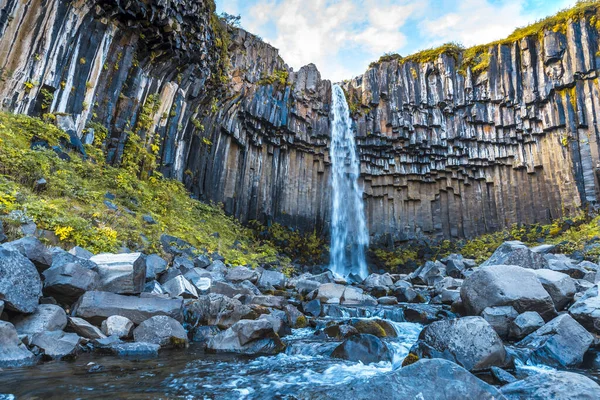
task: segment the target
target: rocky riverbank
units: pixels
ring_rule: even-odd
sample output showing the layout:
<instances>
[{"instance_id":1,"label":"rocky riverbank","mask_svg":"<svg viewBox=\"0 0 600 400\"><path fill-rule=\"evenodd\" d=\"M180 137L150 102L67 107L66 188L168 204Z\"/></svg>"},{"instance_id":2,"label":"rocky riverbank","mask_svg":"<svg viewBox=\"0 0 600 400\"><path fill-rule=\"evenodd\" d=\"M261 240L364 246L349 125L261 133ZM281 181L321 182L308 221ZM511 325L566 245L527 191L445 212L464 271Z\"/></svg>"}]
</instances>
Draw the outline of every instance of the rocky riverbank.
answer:
<instances>
[{"instance_id":1,"label":"rocky riverbank","mask_svg":"<svg viewBox=\"0 0 600 400\"><path fill-rule=\"evenodd\" d=\"M3 310L0 325L0 369L25 371L37 364L114 356L127 360L159 357L163 352L184 352L191 344L195 362L232 354L243 355L264 363L286 363L277 357L313 357L341 363L346 368L370 368L369 373L346 376L338 382L322 380L308 388L302 388L302 378L267 394L247 383L249 390L243 397L238 391L223 392L226 398L288 395L292 398L372 398L374 384L381 398L411 398L421 393L424 398L546 398L550 392L557 398L598 398L600 309L598 265L589 261L577 262L564 255L553 253L553 246L528 247L519 242L506 242L482 265L456 254L435 262L427 262L410 274L372 274L362 282L346 282L325 270L289 277L275 269L226 266L218 254L207 254L176 238L163 235L164 256L133 253L95 255L77 246L69 251L45 246L32 235L0 246L0 296ZM308 377L307 371L287 370L288 376Z\"/></svg>"}]
</instances>

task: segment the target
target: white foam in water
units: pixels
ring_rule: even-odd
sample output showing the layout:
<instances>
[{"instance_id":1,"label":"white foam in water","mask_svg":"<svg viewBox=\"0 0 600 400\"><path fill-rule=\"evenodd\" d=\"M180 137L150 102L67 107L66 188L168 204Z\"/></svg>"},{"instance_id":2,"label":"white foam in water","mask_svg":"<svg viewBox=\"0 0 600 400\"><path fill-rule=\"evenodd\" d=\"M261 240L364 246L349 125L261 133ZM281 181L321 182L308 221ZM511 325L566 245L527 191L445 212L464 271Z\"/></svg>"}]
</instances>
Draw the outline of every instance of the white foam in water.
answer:
<instances>
[{"instance_id":1,"label":"white foam in water","mask_svg":"<svg viewBox=\"0 0 600 400\"><path fill-rule=\"evenodd\" d=\"M547 365L541 364L535 364L529 360L525 363L519 359L515 359L514 363L517 370L523 371L528 375L555 372L556 369Z\"/></svg>"}]
</instances>

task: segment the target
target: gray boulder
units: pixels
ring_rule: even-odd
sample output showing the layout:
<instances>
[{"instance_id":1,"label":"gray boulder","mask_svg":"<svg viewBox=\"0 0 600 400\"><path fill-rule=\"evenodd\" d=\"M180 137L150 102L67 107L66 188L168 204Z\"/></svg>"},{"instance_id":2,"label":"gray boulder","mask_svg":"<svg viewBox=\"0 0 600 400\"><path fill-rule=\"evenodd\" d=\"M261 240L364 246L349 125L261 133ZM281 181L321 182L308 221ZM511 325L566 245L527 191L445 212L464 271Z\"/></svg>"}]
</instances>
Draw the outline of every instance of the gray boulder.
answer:
<instances>
[{"instance_id":1,"label":"gray boulder","mask_svg":"<svg viewBox=\"0 0 600 400\"><path fill-rule=\"evenodd\" d=\"M93 257L89 260L96 264L99 277L98 290L120 294L137 294L142 293L146 279L146 271L145 258L142 253L129 253L125 254L100 254Z\"/></svg>"},{"instance_id":2,"label":"gray boulder","mask_svg":"<svg viewBox=\"0 0 600 400\"><path fill-rule=\"evenodd\" d=\"M318 317L320 316L322 312L322 307L321 302L319 299L315 299L304 303L303 302L302 309L304 313L314 317Z\"/></svg>"},{"instance_id":3,"label":"gray boulder","mask_svg":"<svg viewBox=\"0 0 600 400\"><path fill-rule=\"evenodd\" d=\"M584 355L590 347L593 341L593 336L568 314L562 314L546 324L517 343L517 347L525 349L525 357L535 363L541 363L547 365L559 367L577 367L582 363Z\"/></svg>"},{"instance_id":4,"label":"gray boulder","mask_svg":"<svg viewBox=\"0 0 600 400\"><path fill-rule=\"evenodd\" d=\"M546 400L550 399L565 400L571 399L584 400L595 400L600 398L600 386L592 380L582 375L570 372L562 371L553 371L551 372L542 373L532 375L525 379L504 386L500 389L502 393L508 400L520 400L524 399L533 400Z\"/></svg>"},{"instance_id":5,"label":"gray boulder","mask_svg":"<svg viewBox=\"0 0 600 400\"><path fill-rule=\"evenodd\" d=\"M517 316L512 322L509 328L509 338L519 340L523 338L533 332L542 327L545 323L542 317L536 312L532 311L528 311Z\"/></svg>"},{"instance_id":6,"label":"gray boulder","mask_svg":"<svg viewBox=\"0 0 600 400\"><path fill-rule=\"evenodd\" d=\"M259 316L258 320L267 320L271 322L273 331L281 338L291 334L292 332L291 328L288 322L287 317L285 312L280 310L273 310L268 314L263 314Z\"/></svg>"},{"instance_id":7,"label":"gray boulder","mask_svg":"<svg viewBox=\"0 0 600 400\"><path fill-rule=\"evenodd\" d=\"M307 326L307 318L293 305L289 304L285 306L285 311L287 318L288 324L293 328L303 328Z\"/></svg>"},{"instance_id":8,"label":"gray boulder","mask_svg":"<svg viewBox=\"0 0 600 400\"><path fill-rule=\"evenodd\" d=\"M454 362L470 371L484 370L494 366L503 367L507 362L507 354L501 339L487 321L480 317L465 317L460 319L436 321L423 329L416 344L411 348L408 360L417 355L417 359L426 358L443 358Z\"/></svg>"},{"instance_id":9,"label":"gray boulder","mask_svg":"<svg viewBox=\"0 0 600 400\"><path fill-rule=\"evenodd\" d=\"M355 287L351 286L347 286L344 291L342 296L340 300L340 304L348 306L375 306L378 304L377 300L373 297L364 293L362 289Z\"/></svg>"},{"instance_id":10,"label":"gray boulder","mask_svg":"<svg viewBox=\"0 0 600 400\"><path fill-rule=\"evenodd\" d=\"M377 287L386 287L391 288L394 284L394 283L391 277L388 273L382 275L373 273L368 276L363 282L363 285L367 291L371 291Z\"/></svg>"},{"instance_id":11,"label":"gray boulder","mask_svg":"<svg viewBox=\"0 0 600 400\"><path fill-rule=\"evenodd\" d=\"M163 258L156 254L151 254L146 257L146 281L157 280L158 276L166 271L168 265L167 261L163 259Z\"/></svg>"},{"instance_id":12,"label":"gray boulder","mask_svg":"<svg viewBox=\"0 0 600 400\"><path fill-rule=\"evenodd\" d=\"M68 326L70 330L76 333L80 336L89 339L101 339L106 337L100 329L81 318L75 317L68 317Z\"/></svg>"},{"instance_id":13,"label":"gray boulder","mask_svg":"<svg viewBox=\"0 0 600 400\"><path fill-rule=\"evenodd\" d=\"M53 360L72 359L80 352L80 347L81 339L76 333L66 333L62 331L52 331L48 332L44 332L33 335L29 345L36 346L42 350L45 358Z\"/></svg>"},{"instance_id":14,"label":"gray boulder","mask_svg":"<svg viewBox=\"0 0 600 400\"><path fill-rule=\"evenodd\" d=\"M524 243L517 241L508 241L499 246L489 259L484 262L480 267L483 267L495 265L515 265L524 268L537 270L538 269L545 268L549 265L543 255L528 248Z\"/></svg>"},{"instance_id":15,"label":"gray boulder","mask_svg":"<svg viewBox=\"0 0 600 400\"><path fill-rule=\"evenodd\" d=\"M497 307L488 307L484 309L481 315L494 329L500 337L505 339L508 335L509 329L511 324L514 320L520 314L511 306L499 306Z\"/></svg>"},{"instance_id":16,"label":"gray boulder","mask_svg":"<svg viewBox=\"0 0 600 400\"><path fill-rule=\"evenodd\" d=\"M69 250L69 253L75 256L80 258L89 260L90 258L94 256L95 255L91 252L79 246L75 246Z\"/></svg>"},{"instance_id":17,"label":"gray boulder","mask_svg":"<svg viewBox=\"0 0 600 400\"><path fill-rule=\"evenodd\" d=\"M12 250L15 250L19 252L34 264L40 272L49 268L52 264L52 252L34 236L27 236L18 240L4 244L2 247Z\"/></svg>"},{"instance_id":18,"label":"gray boulder","mask_svg":"<svg viewBox=\"0 0 600 400\"><path fill-rule=\"evenodd\" d=\"M75 255L60 248L56 247L51 249L50 249L52 256L52 268L59 267L65 264L73 263L78 264L83 267L90 270L96 270L97 266L95 263L86 258L82 258Z\"/></svg>"},{"instance_id":19,"label":"gray boulder","mask_svg":"<svg viewBox=\"0 0 600 400\"><path fill-rule=\"evenodd\" d=\"M563 254L547 254L543 257L547 260L547 268L551 270L567 274L574 279L583 279L587 271L583 268L577 265L577 262Z\"/></svg>"},{"instance_id":20,"label":"gray boulder","mask_svg":"<svg viewBox=\"0 0 600 400\"><path fill-rule=\"evenodd\" d=\"M255 294L254 290L250 289L239 284L235 284L227 282L221 281L212 281L210 288L210 293L217 294L221 294L233 298L238 295L253 295Z\"/></svg>"},{"instance_id":21,"label":"gray boulder","mask_svg":"<svg viewBox=\"0 0 600 400\"><path fill-rule=\"evenodd\" d=\"M423 359L413 364L386 374L378 374L370 378L358 379L347 384L308 389L299 394L297 398L315 400L336 399L371 400L375 398L379 400L422 400L461 400L466 399L489 400L503 400L504 398L496 388L486 383L455 363L441 359Z\"/></svg>"},{"instance_id":22,"label":"gray boulder","mask_svg":"<svg viewBox=\"0 0 600 400\"><path fill-rule=\"evenodd\" d=\"M81 317L95 324L100 324L105 319L113 315L119 315L130 319L133 323L138 324L151 317L158 315L166 315L178 320L182 320L182 310L183 300L179 299L165 299L156 297L146 298L141 298L130 296L124 296L108 292L92 291L84 294L75 305L72 312L73 316Z\"/></svg>"},{"instance_id":23,"label":"gray boulder","mask_svg":"<svg viewBox=\"0 0 600 400\"><path fill-rule=\"evenodd\" d=\"M193 260L194 266L197 268L202 268L202 269L206 268L211 264L211 260L210 259L207 255L204 254L196 256Z\"/></svg>"},{"instance_id":24,"label":"gray boulder","mask_svg":"<svg viewBox=\"0 0 600 400\"><path fill-rule=\"evenodd\" d=\"M412 283L416 284L432 286L439 281L443 279L446 275L446 269L445 265L438 261L427 261L424 265L420 267L410 275Z\"/></svg>"},{"instance_id":25,"label":"gray boulder","mask_svg":"<svg viewBox=\"0 0 600 400\"><path fill-rule=\"evenodd\" d=\"M460 279L464 277L463 273L467 267L462 256L456 254L452 254L447 258L446 263L446 274L450 277Z\"/></svg>"},{"instance_id":26,"label":"gray boulder","mask_svg":"<svg viewBox=\"0 0 600 400\"><path fill-rule=\"evenodd\" d=\"M257 317L250 307L242 304L239 300L230 298L226 296L218 294L199 296L198 300L186 301L184 307L184 323L193 330L204 325L214 325L223 329L227 329L242 319L253 319Z\"/></svg>"},{"instance_id":27,"label":"gray boulder","mask_svg":"<svg viewBox=\"0 0 600 400\"><path fill-rule=\"evenodd\" d=\"M253 296L251 299L250 304L259 305L265 307L271 308L275 308L281 310L287 305L287 300L285 297L279 296L263 295L258 296Z\"/></svg>"},{"instance_id":28,"label":"gray boulder","mask_svg":"<svg viewBox=\"0 0 600 400\"><path fill-rule=\"evenodd\" d=\"M295 287L296 289L300 294L305 295L313 291L314 290L318 289L321 284L318 282L314 280L301 278L302 279L298 279L295 283Z\"/></svg>"},{"instance_id":29,"label":"gray boulder","mask_svg":"<svg viewBox=\"0 0 600 400\"><path fill-rule=\"evenodd\" d=\"M544 288L549 294L554 302L555 308L557 311L564 309L573 299L576 292L576 288L574 280L569 276L563 273L546 269L535 270L536 276Z\"/></svg>"},{"instance_id":30,"label":"gray boulder","mask_svg":"<svg viewBox=\"0 0 600 400\"><path fill-rule=\"evenodd\" d=\"M5 368L29 366L34 365L37 360L33 353L26 349L24 345L19 345L19 340L17 332L14 326L10 323L4 321L0 321L0 368Z\"/></svg>"},{"instance_id":31,"label":"gray boulder","mask_svg":"<svg viewBox=\"0 0 600 400\"><path fill-rule=\"evenodd\" d=\"M369 334L358 334L351 336L334 349L331 355L334 358L339 358L355 362L361 362L365 364L376 363L383 361L392 361L392 353L386 344L379 337Z\"/></svg>"},{"instance_id":32,"label":"gray boulder","mask_svg":"<svg viewBox=\"0 0 600 400\"><path fill-rule=\"evenodd\" d=\"M184 277L184 276L180 275L166 282L162 285L163 289L172 297L181 297L186 299L193 298L198 298L198 294L195 286L190 282Z\"/></svg>"},{"instance_id":33,"label":"gray boulder","mask_svg":"<svg viewBox=\"0 0 600 400\"><path fill-rule=\"evenodd\" d=\"M133 322L127 318L121 316L115 315L111 316L102 322L101 328L104 335L109 336L115 336L121 339L129 338L133 332L134 326Z\"/></svg>"},{"instance_id":34,"label":"gray boulder","mask_svg":"<svg viewBox=\"0 0 600 400\"><path fill-rule=\"evenodd\" d=\"M254 270L243 266L239 266L234 268L227 271L226 278L229 281L235 283L240 283L246 280L256 284L258 277L258 272Z\"/></svg>"},{"instance_id":35,"label":"gray boulder","mask_svg":"<svg viewBox=\"0 0 600 400\"><path fill-rule=\"evenodd\" d=\"M33 313L36 309L42 293L42 284L37 270L33 263L19 252L15 250L11 250L0 246L0 297L3 301L6 309L23 313Z\"/></svg>"},{"instance_id":36,"label":"gray boulder","mask_svg":"<svg viewBox=\"0 0 600 400\"><path fill-rule=\"evenodd\" d=\"M96 272L85 267L78 263L64 263L48 269L43 272L44 280L44 286L43 291L45 295L53 297L61 303L70 305L77 301L85 292L95 289L99 281L99 277Z\"/></svg>"},{"instance_id":37,"label":"gray boulder","mask_svg":"<svg viewBox=\"0 0 600 400\"><path fill-rule=\"evenodd\" d=\"M569 309L569 313L582 325L591 332L600 333L600 296L598 296L598 286L596 285L585 292L583 296L572 305Z\"/></svg>"},{"instance_id":38,"label":"gray boulder","mask_svg":"<svg viewBox=\"0 0 600 400\"><path fill-rule=\"evenodd\" d=\"M284 350L285 346L281 341L278 335L274 332L272 322L267 319L260 319L258 320L240 320L229 328L213 337L208 341L207 350L214 352L224 352L246 354L276 354Z\"/></svg>"},{"instance_id":39,"label":"gray boulder","mask_svg":"<svg viewBox=\"0 0 600 400\"><path fill-rule=\"evenodd\" d=\"M61 331L67 326L67 317L65 312L61 307L50 304L40 304L33 314L25 315L20 315L16 317L12 321L18 334L33 334L48 331Z\"/></svg>"},{"instance_id":40,"label":"gray boulder","mask_svg":"<svg viewBox=\"0 0 600 400\"><path fill-rule=\"evenodd\" d=\"M545 320L549 320L556 315L552 299L546 290L542 286L534 272L528 269L510 265L494 265L479 268L465 280L461 288L461 298L466 311L471 315L479 315L486 307L503 306L512 306L520 313L528 311L537 311Z\"/></svg>"},{"instance_id":41,"label":"gray boulder","mask_svg":"<svg viewBox=\"0 0 600 400\"><path fill-rule=\"evenodd\" d=\"M280 272L276 271L264 270L261 275L257 283L257 286L262 289L268 289L272 288L279 289L285 289L286 282L286 278L284 274Z\"/></svg>"},{"instance_id":42,"label":"gray boulder","mask_svg":"<svg viewBox=\"0 0 600 400\"><path fill-rule=\"evenodd\" d=\"M161 315L150 318L141 323L133 332L134 340L137 342L141 342L157 344L163 347L187 347L189 342L188 341L187 333L181 324L176 320L170 317Z\"/></svg>"},{"instance_id":43,"label":"gray boulder","mask_svg":"<svg viewBox=\"0 0 600 400\"><path fill-rule=\"evenodd\" d=\"M335 304L340 302L346 288L346 286L340 284L332 283L326 283L320 285L316 293L316 299L320 300L322 303Z\"/></svg>"}]
</instances>

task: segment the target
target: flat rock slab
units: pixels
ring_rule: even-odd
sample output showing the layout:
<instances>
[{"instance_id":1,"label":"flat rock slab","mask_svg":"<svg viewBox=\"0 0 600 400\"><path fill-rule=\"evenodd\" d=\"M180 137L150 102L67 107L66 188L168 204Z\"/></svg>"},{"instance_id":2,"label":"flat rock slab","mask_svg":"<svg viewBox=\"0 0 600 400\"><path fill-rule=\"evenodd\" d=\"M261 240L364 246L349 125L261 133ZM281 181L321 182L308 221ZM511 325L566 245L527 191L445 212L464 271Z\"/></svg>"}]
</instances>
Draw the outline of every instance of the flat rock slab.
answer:
<instances>
[{"instance_id":1,"label":"flat rock slab","mask_svg":"<svg viewBox=\"0 0 600 400\"><path fill-rule=\"evenodd\" d=\"M142 293L146 278L145 256L141 253L131 253L127 254L99 254L89 259L96 264L99 277L98 290L122 294L137 294Z\"/></svg>"},{"instance_id":2,"label":"flat rock slab","mask_svg":"<svg viewBox=\"0 0 600 400\"><path fill-rule=\"evenodd\" d=\"M59 306L51 304L41 304L33 314L16 316L13 320L16 329L19 334L31 334L40 333L46 331L61 331L67 326L67 317L65 311Z\"/></svg>"}]
</instances>

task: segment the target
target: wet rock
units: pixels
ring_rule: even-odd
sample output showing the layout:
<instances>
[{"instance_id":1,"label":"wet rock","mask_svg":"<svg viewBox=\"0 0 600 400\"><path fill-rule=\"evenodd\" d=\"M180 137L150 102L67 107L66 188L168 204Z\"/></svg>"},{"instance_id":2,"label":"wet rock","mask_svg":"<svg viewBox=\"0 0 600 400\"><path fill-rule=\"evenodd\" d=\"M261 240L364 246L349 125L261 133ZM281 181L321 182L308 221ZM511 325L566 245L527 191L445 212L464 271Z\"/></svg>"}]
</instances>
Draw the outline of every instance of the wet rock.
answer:
<instances>
[{"instance_id":1,"label":"wet rock","mask_svg":"<svg viewBox=\"0 0 600 400\"><path fill-rule=\"evenodd\" d=\"M409 282L403 281L398 281L395 285L393 292L394 295L400 303L420 303L423 299L412 286Z\"/></svg>"},{"instance_id":2,"label":"wet rock","mask_svg":"<svg viewBox=\"0 0 600 400\"><path fill-rule=\"evenodd\" d=\"M68 317L68 326L70 330L76 333L80 336L89 339L101 339L105 337L104 333L97 327L92 325L83 319L76 317Z\"/></svg>"},{"instance_id":3,"label":"wet rock","mask_svg":"<svg viewBox=\"0 0 600 400\"><path fill-rule=\"evenodd\" d=\"M398 304L398 301L396 297L390 296L385 296L377 299L377 302L382 305L394 305Z\"/></svg>"},{"instance_id":4,"label":"wet rock","mask_svg":"<svg viewBox=\"0 0 600 400\"><path fill-rule=\"evenodd\" d=\"M296 283L296 289L300 294L305 295L313 291L318 289L321 284L318 282L314 280L304 279L299 279Z\"/></svg>"},{"instance_id":5,"label":"wet rock","mask_svg":"<svg viewBox=\"0 0 600 400\"><path fill-rule=\"evenodd\" d=\"M357 335L353 335L348 338L337 347L336 347L331 356L334 358L339 358L355 362L361 362L365 364L381 362L382 361L391 361L391 353L387 345L382 340L375 336L370 334L359 334Z\"/></svg>"},{"instance_id":6,"label":"wet rock","mask_svg":"<svg viewBox=\"0 0 600 400\"><path fill-rule=\"evenodd\" d=\"M596 285L585 292L583 296L572 305L569 309L569 313L582 325L591 332L600 333L600 297L598 294L598 286Z\"/></svg>"},{"instance_id":7,"label":"wet rock","mask_svg":"<svg viewBox=\"0 0 600 400\"><path fill-rule=\"evenodd\" d=\"M350 325L342 324L333 324L322 330L328 337L340 340L341 339L345 339L351 336L359 334L358 330L354 327Z\"/></svg>"},{"instance_id":8,"label":"wet rock","mask_svg":"<svg viewBox=\"0 0 600 400\"><path fill-rule=\"evenodd\" d=\"M273 331L281 338L291 334L292 332L291 328L288 322L287 316L284 311L278 310L273 310L268 314L262 314L257 320L266 320L270 322L272 326Z\"/></svg>"},{"instance_id":9,"label":"wet rock","mask_svg":"<svg viewBox=\"0 0 600 400\"><path fill-rule=\"evenodd\" d=\"M38 306L36 310L33 314L25 315L19 315L12 320L15 328L19 334L32 334L47 331L61 331L67 326L67 317L65 311L59 306L48 304L43 304Z\"/></svg>"},{"instance_id":10,"label":"wet rock","mask_svg":"<svg viewBox=\"0 0 600 400\"><path fill-rule=\"evenodd\" d=\"M247 280L254 283L258 280L258 274L256 271L244 266L239 266L229 270L226 275L226 279L234 283L240 283Z\"/></svg>"},{"instance_id":11,"label":"wet rock","mask_svg":"<svg viewBox=\"0 0 600 400\"><path fill-rule=\"evenodd\" d=\"M139 342L135 342L133 343L123 343L115 344L110 347L110 351L114 354L121 357L138 359L141 358L152 358L158 356L158 352L161 348L160 344Z\"/></svg>"},{"instance_id":12,"label":"wet rock","mask_svg":"<svg viewBox=\"0 0 600 400\"><path fill-rule=\"evenodd\" d=\"M500 306L498 307L488 307L484 309L481 315L494 329L500 337L505 339L508 335L509 329L514 319L519 315L517 311L511 306Z\"/></svg>"},{"instance_id":13,"label":"wet rock","mask_svg":"<svg viewBox=\"0 0 600 400\"><path fill-rule=\"evenodd\" d=\"M146 282L156 280L158 276L166 271L168 265L167 261L158 255L154 254L146 256Z\"/></svg>"},{"instance_id":14,"label":"wet rock","mask_svg":"<svg viewBox=\"0 0 600 400\"><path fill-rule=\"evenodd\" d=\"M102 322L101 329L105 336L115 336L121 339L125 339L130 337L134 329L134 325L132 321L125 317L115 315L109 317Z\"/></svg>"},{"instance_id":15,"label":"wet rock","mask_svg":"<svg viewBox=\"0 0 600 400\"><path fill-rule=\"evenodd\" d=\"M377 287L393 287L394 283L390 275L391 274L382 274L384 275L376 274L371 274L363 281L363 285L367 291L371 291Z\"/></svg>"},{"instance_id":16,"label":"wet rock","mask_svg":"<svg viewBox=\"0 0 600 400\"><path fill-rule=\"evenodd\" d=\"M198 298L198 294L194 285L181 275L180 275L168 281L162 285L164 291L172 297L181 297L186 299L191 298Z\"/></svg>"},{"instance_id":17,"label":"wet rock","mask_svg":"<svg viewBox=\"0 0 600 400\"><path fill-rule=\"evenodd\" d=\"M34 236L27 236L18 240L6 243L2 247L9 249L18 251L35 265L39 272L41 272L49 268L52 264L52 252Z\"/></svg>"},{"instance_id":18,"label":"wet rock","mask_svg":"<svg viewBox=\"0 0 600 400\"><path fill-rule=\"evenodd\" d=\"M354 305L359 306L376 306L378 303L376 299L371 296L364 293L362 289L351 286L347 286L344 291L342 296L340 300L340 304L348 306Z\"/></svg>"},{"instance_id":19,"label":"wet rock","mask_svg":"<svg viewBox=\"0 0 600 400\"><path fill-rule=\"evenodd\" d=\"M288 323L291 327L295 329L300 328L305 328L308 324L306 317L293 305L289 304L285 306L284 310L286 314Z\"/></svg>"},{"instance_id":20,"label":"wet rock","mask_svg":"<svg viewBox=\"0 0 600 400\"><path fill-rule=\"evenodd\" d=\"M99 282L99 277L96 272L85 267L78 263L62 263L43 272L44 280L44 284L43 291L45 295L54 297L61 303L70 305L77 301L85 292L95 289Z\"/></svg>"},{"instance_id":21,"label":"wet rock","mask_svg":"<svg viewBox=\"0 0 600 400\"><path fill-rule=\"evenodd\" d=\"M281 310L287 305L287 301L285 297L277 296L266 295L264 296L253 296L251 300L250 304L260 305L261 306L280 309Z\"/></svg>"},{"instance_id":22,"label":"wet rock","mask_svg":"<svg viewBox=\"0 0 600 400\"><path fill-rule=\"evenodd\" d=\"M532 311L528 311L519 315L514 319L510 325L509 332L509 338L519 340L523 338L543 326L545 323L542 317L536 312Z\"/></svg>"},{"instance_id":23,"label":"wet rock","mask_svg":"<svg viewBox=\"0 0 600 400\"><path fill-rule=\"evenodd\" d=\"M286 282L286 278L284 274L280 272L276 271L264 270L261 274L259 279L256 285L261 289L268 289L272 288L279 289L285 289Z\"/></svg>"},{"instance_id":24,"label":"wet rock","mask_svg":"<svg viewBox=\"0 0 600 400\"><path fill-rule=\"evenodd\" d=\"M101 291L110 292L120 294L140 294L143 290L146 278L146 274L145 257L140 253L131 253L127 254L102 254L94 256L89 260L97 264L97 271L99 275L99 281L97 289Z\"/></svg>"},{"instance_id":25,"label":"wet rock","mask_svg":"<svg viewBox=\"0 0 600 400\"><path fill-rule=\"evenodd\" d=\"M66 333L62 331L53 331L49 332L44 332L33 335L29 345L36 346L42 350L45 358L54 360L69 359L73 359L81 351L79 346L81 339L76 333Z\"/></svg>"},{"instance_id":26,"label":"wet rock","mask_svg":"<svg viewBox=\"0 0 600 400\"><path fill-rule=\"evenodd\" d=\"M410 353L419 358L443 358L454 362L470 371L484 370L493 366L503 367L507 362L507 354L501 339L491 326L482 317L466 317L454 320L447 320L434 322L423 329L416 344L411 348Z\"/></svg>"},{"instance_id":27,"label":"wet rock","mask_svg":"<svg viewBox=\"0 0 600 400\"><path fill-rule=\"evenodd\" d=\"M6 309L24 313L33 313L37 307L41 294L42 284L37 270L33 263L23 256L18 251L0 247L0 298L4 301Z\"/></svg>"},{"instance_id":28,"label":"wet rock","mask_svg":"<svg viewBox=\"0 0 600 400\"><path fill-rule=\"evenodd\" d=\"M433 305L427 304L410 304L404 308L404 317L407 322L413 322L425 324L440 320L443 316L440 312L440 308Z\"/></svg>"},{"instance_id":29,"label":"wet rock","mask_svg":"<svg viewBox=\"0 0 600 400\"><path fill-rule=\"evenodd\" d=\"M528 269L538 270L536 269L546 268L548 264L545 258L540 253L532 251L524 243L517 241L508 241L499 246L489 259L484 262L480 267L499 265L513 265Z\"/></svg>"},{"instance_id":30,"label":"wet rock","mask_svg":"<svg viewBox=\"0 0 600 400\"><path fill-rule=\"evenodd\" d=\"M346 290L346 286L334 283L328 283L324 284L321 284L318 289L316 295L316 299L317 299L324 303L333 304L337 304L340 302L345 290Z\"/></svg>"},{"instance_id":31,"label":"wet rock","mask_svg":"<svg viewBox=\"0 0 600 400\"><path fill-rule=\"evenodd\" d=\"M433 286L437 282L443 279L446 275L446 267L441 262L437 261L427 261L424 265L420 267L410 275L413 284Z\"/></svg>"},{"instance_id":32,"label":"wet rock","mask_svg":"<svg viewBox=\"0 0 600 400\"><path fill-rule=\"evenodd\" d=\"M550 372L532 375L525 379L504 386L500 389L503 395L509 400L519 400L524 399L533 400L566 399L591 400L600 398L600 386L590 379L582 375L570 372L562 371L554 371Z\"/></svg>"},{"instance_id":33,"label":"wet rock","mask_svg":"<svg viewBox=\"0 0 600 400\"><path fill-rule=\"evenodd\" d=\"M164 348L169 347L188 347L188 340L187 333L181 324L176 320L170 317L163 315L159 315L150 318L141 323L133 332L134 340L137 342L141 342L157 344Z\"/></svg>"},{"instance_id":34,"label":"wet rock","mask_svg":"<svg viewBox=\"0 0 600 400\"><path fill-rule=\"evenodd\" d=\"M91 291L84 294L75 305L73 309L73 315L87 320L96 324L100 324L105 319L113 315L119 315L130 319L133 323L138 324L153 316L160 315L166 315L178 320L182 320L182 307L183 301L178 299L146 298L141 298L130 296L125 296L107 292Z\"/></svg>"},{"instance_id":35,"label":"wet rock","mask_svg":"<svg viewBox=\"0 0 600 400\"><path fill-rule=\"evenodd\" d=\"M0 321L0 368L22 367L34 365L37 361L36 357L22 345L19 345L19 339L15 327L10 323L4 321Z\"/></svg>"},{"instance_id":36,"label":"wet rock","mask_svg":"<svg viewBox=\"0 0 600 400\"><path fill-rule=\"evenodd\" d=\"M397 335L395 329L387 322L383 320L371 319L360 319L358 320L351 320L350 325L354 327L359 333L364 334L369 334L380 338L389 337L396 337Z\"/></svg>"},{"instance_id":37,"label":"wet rock","mask_svg":"<svg viewBox=\"0 0 600 400\"><path fill-rule=\"evenodd\" d=\"M464 307L470 315L479 315L486 307L501 306L512 306L520 313L528 311L536 311L546 320L551 319L556 313L552 299L543 287L533 271L516 266L504 265L494 265L478 268L474 273L465 279L461 289L461 297Z\"/></svg>"},{"instance_id":38,"label":"wet rock","mask_svg":"<svg viewBox=\"0 0 600 400\"><path fill-rule=\"evenodd\" d=\"M517 344L517 346L527 350L526 354L527 360L537 363L559 367L577 367L582 363L584 355L589 348L593 341L593 336L568 314L562 314L529 335Z\"/></svg>"},{"instance_id":39,"label":"wet rock","mask_svg":"<svg viewBox=\"0 0 600 400\"><path fill-rule=\"evenodd\" d=\"M567 275L562 273L546 269L535 270L536 276L544 288L550 295L554 303L556 310L563 310L573 299L573 297L576 292L576 287L573 279Z\"/></svg>"},{"instance_id":40,"label":"wet rock","mask_svg":"<svg viewBox=\"0 0 600 400\"><path fill-rule=\"evenodd\" d=\"M216 326L198 326L193 330L192 335L191 341L197 343L203 344L205 348L207 343L211 338L216 336L221 330Z\"/></svg>"},{"instance_id":41,"label":"wet rock","mask_svg":"<svg viewBox=\"0 0 600 400\"><path fill-rule=\"evenodd\" d=\"M285 346L274 331L272 323L268 320L263 319L259 320L242 320L233 325L229 328L210 339L207 345L207 349L214 352L225 352L247 354L276 354L284 350Z\"/></svg>"},{"instance_id":42,"label":"wet rock","mask_svg":"<svg viewBox=\"0 0 600 400\"><path fill-rule=\"evenodd\" d=\"M493 366L490 370L492 375L497 382L501 385L504 385L512 383L518 380L513 376L513 375L501 368Z\"/></svg>"},{"instance_id":43,"label":"wet rock","mask_svg":"<svg viewBox=\"0 0 600 400\"><path fill-rule=\"evenodd\" d=\"M321 302L319 299L315 299L308 302L303 303L302 310L303 308L304 313L310 315L314 317L318 317L321 315L322 309Z\"/></svg>"},{"instance_id":44,"label":"wet rock","mask_svg":"<svg viewBox=\"0 0 600 400\"><path fill-rule=\"evenodd\" d=\"M248 319L257 317L250 307L242 304L239 300L230 298L220 294L211 294L209 295L199 296L198 300L186 301L184 308L184 322L190 331L199 326L206 325L216 325L223 329L227 329L242 319Z\"/></svg>"}]
</instances>

